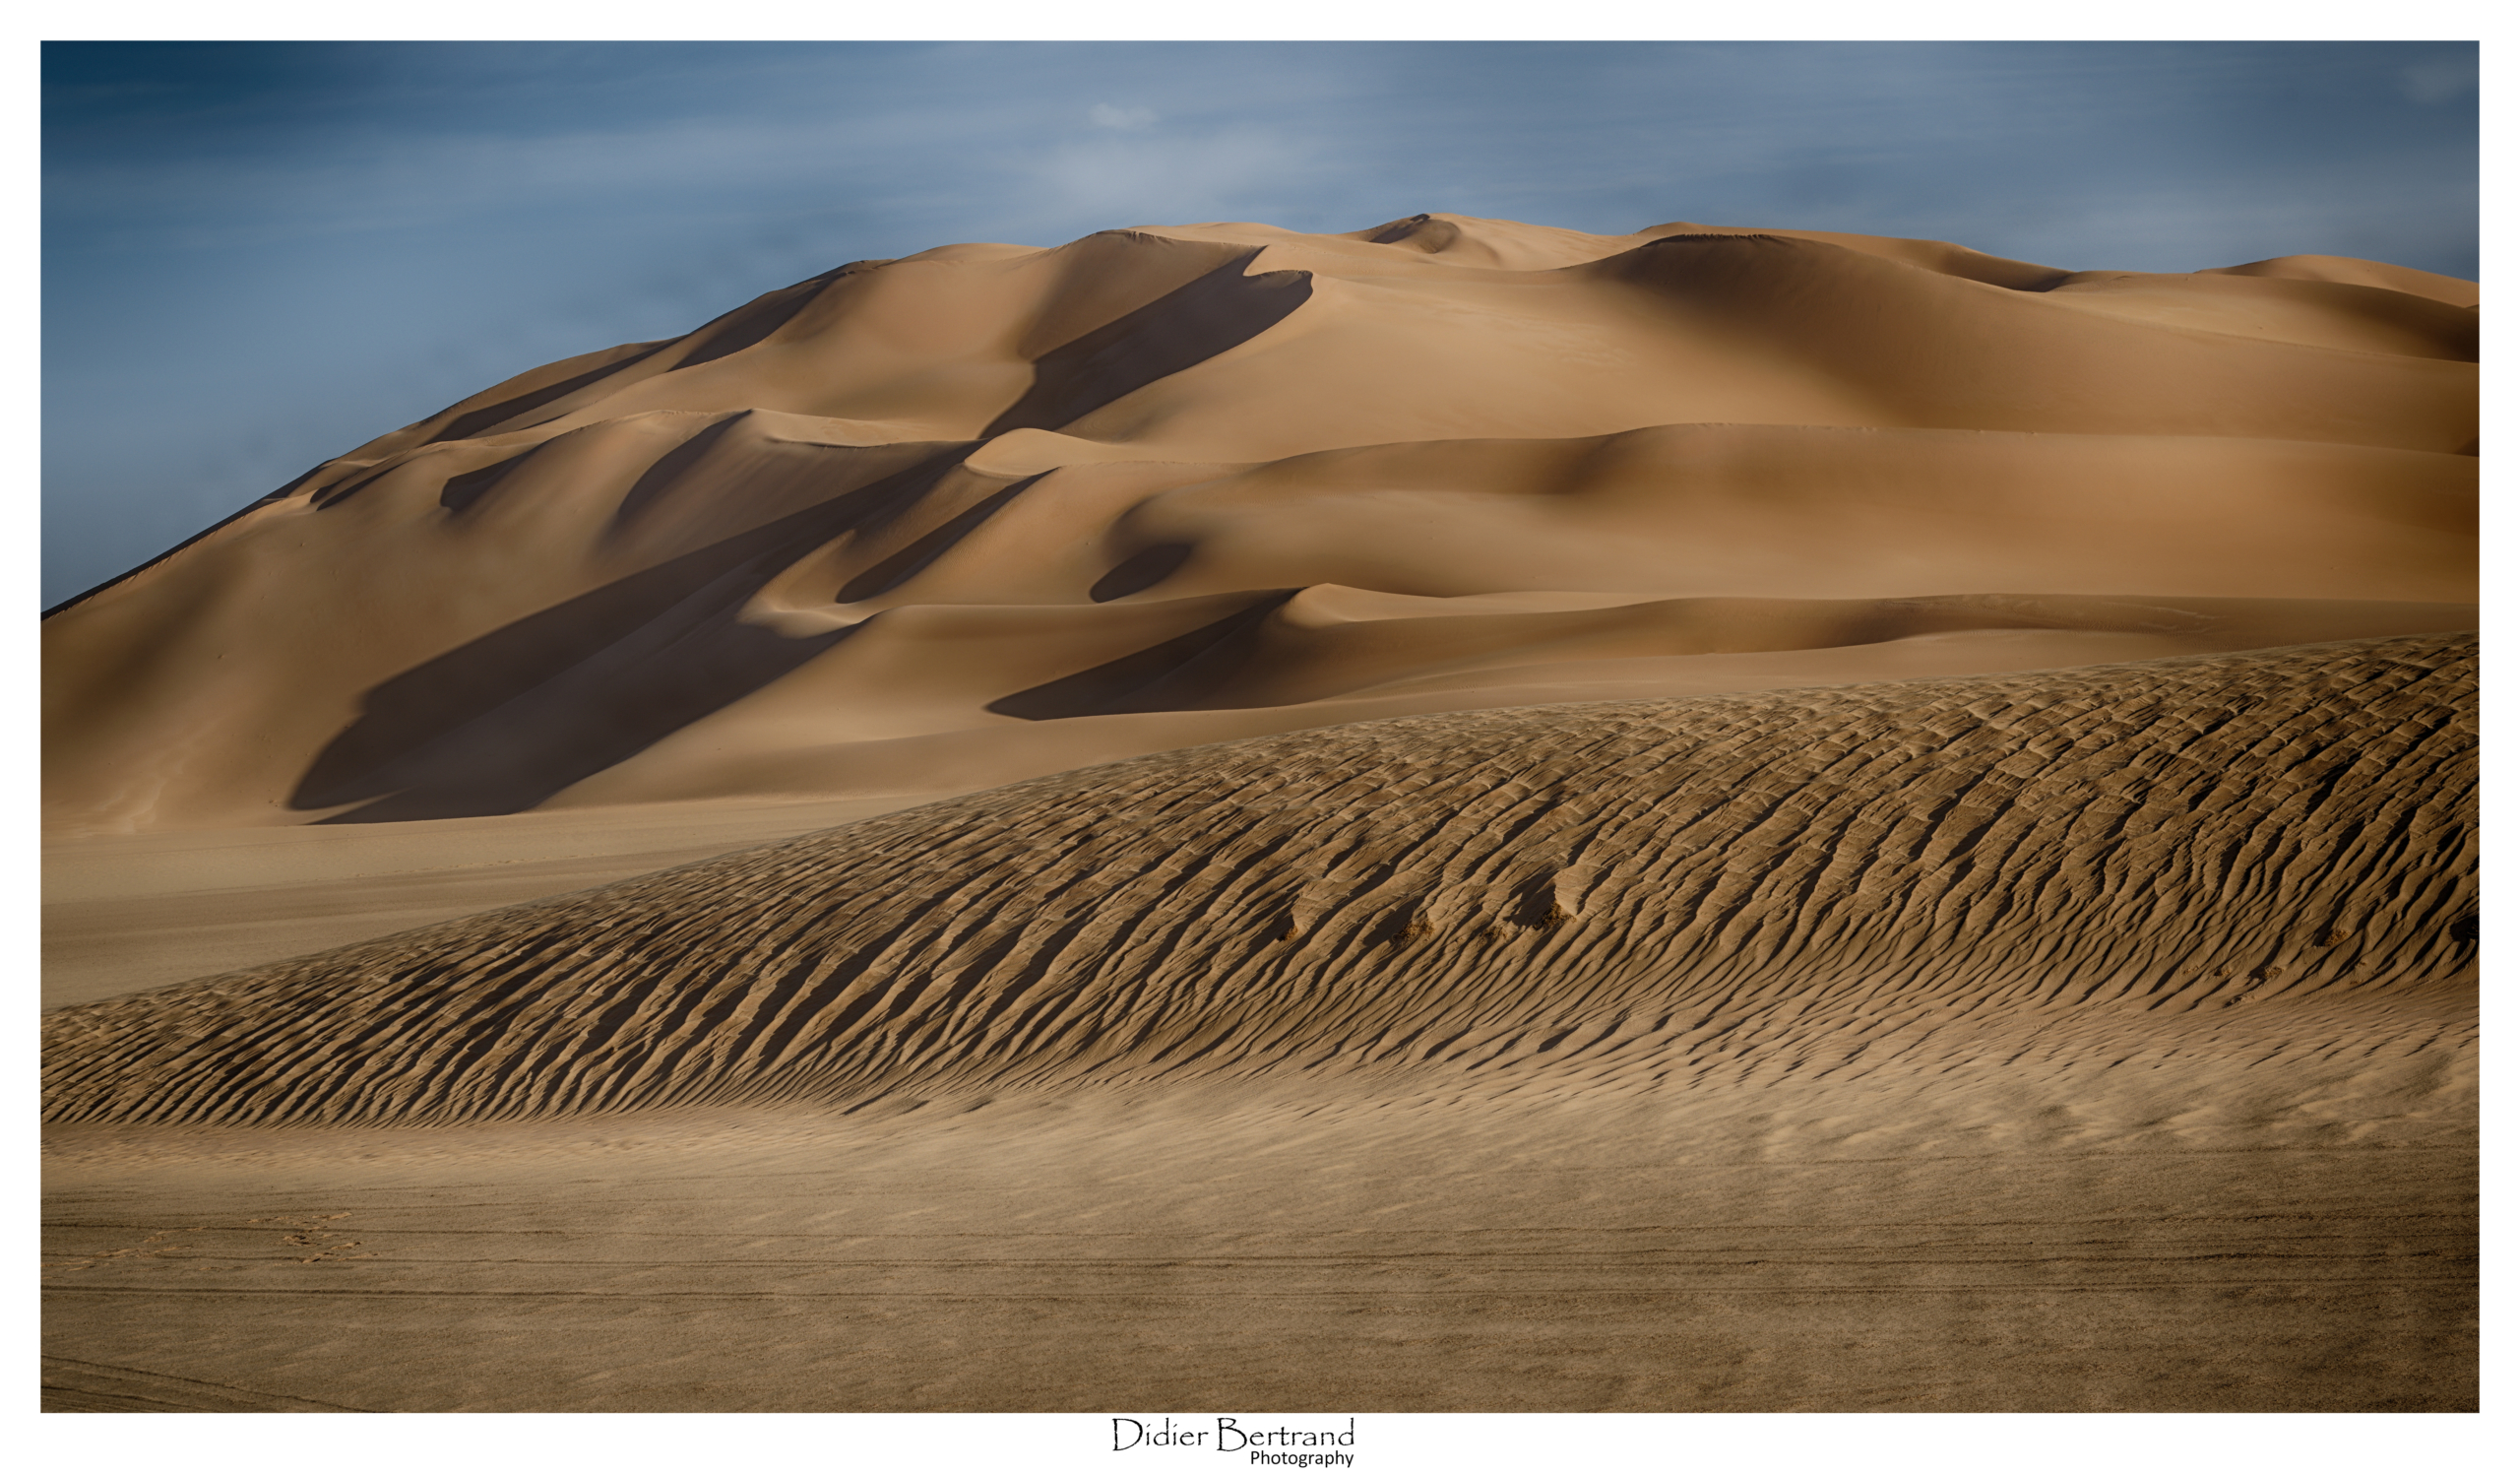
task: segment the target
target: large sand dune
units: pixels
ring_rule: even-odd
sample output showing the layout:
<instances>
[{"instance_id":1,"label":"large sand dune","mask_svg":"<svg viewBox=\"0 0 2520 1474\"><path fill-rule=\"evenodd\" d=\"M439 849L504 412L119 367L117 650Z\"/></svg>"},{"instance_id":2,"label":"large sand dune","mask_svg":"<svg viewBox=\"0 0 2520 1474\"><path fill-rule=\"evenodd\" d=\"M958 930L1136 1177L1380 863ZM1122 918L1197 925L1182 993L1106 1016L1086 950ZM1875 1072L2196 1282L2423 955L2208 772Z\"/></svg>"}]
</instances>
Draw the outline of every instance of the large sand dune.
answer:
<instances>
[{"instance_id":1,"label":"large sand dune","mask_svg":"<svg viewBox=\"0 0 2520 1474\"><path fill-rule=\"evenodd\" d=\"M2386 264L2296 256L2175 277L2048 268L1928 241L1671 224L1621 237L1424 215L1341 236L1233 224L1105 232L1055 250L976 244L839 268L697 329L538 368L348 453L45 621L50 1175L48 1406L94 1410L1116 1407L2451 1409L2475 1405L2476 288Z\"/></svg>"},{"instance_id":2,"label":"large sand dune","mask_svg":"<svg viewBox=\"0 0 2520 1474\"><path fill-rule=\"evenodd\" d=\"M1621 238L1439 217L1335 237L1234 225L1106 233L1052 251L972 245L846 268L764 298L684 338L548 365L335 460L170 556L47 620L47 814L55 834L444 817L730 796L873 796L976 788L1168 746L1425 711L2050 667L2472 625L2476 420L2473 289L2415 272L2311 260L2178 277L2058 272L1929 243L1667 226Z\"/></svg>"}]
</instances>

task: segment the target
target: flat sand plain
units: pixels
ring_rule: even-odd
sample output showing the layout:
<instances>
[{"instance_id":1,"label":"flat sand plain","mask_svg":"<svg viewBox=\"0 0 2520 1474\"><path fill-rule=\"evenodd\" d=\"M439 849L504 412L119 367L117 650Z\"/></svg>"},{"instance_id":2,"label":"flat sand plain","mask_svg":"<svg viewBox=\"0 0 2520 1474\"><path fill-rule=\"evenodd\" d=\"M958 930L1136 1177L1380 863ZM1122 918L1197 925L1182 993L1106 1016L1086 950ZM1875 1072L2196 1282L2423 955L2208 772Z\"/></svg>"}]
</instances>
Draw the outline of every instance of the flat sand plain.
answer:
<instances>
[{"instance_id":1,"label":"flat sand plain","mask_svg":"<svg viewBox=\"0 0 2520 1474\"><path fill-rule=\"evenodd\" d=\"M1754 1099L1588 1101L1252 1089L940 1102L877 1119L785 1112L464 1129L62 1134L46 1258L51 1316L45 1403L63 1411L777 1411L1135 1409L2137 1411L2444 1410L2474 1405L2475 1155L2455 1110L2344 1143L2305 1123L2216 1120L2174 1095L2191 1080L2150 1072L2151 1100L2031 1090L1952 1110L1926 1091L1768 1090Z\"/></svg>"},{"instance_id":2,"label":"flat sand plain","mask_svg":"<svg viewBox=\"0 0 2520 1474\"><path fill-rule=\"evenodd\" d=\"M1052 251L984 244L838 269L677 338L546 365L337 459L176 551L46 618L46 1403L59 1411L1342 1409L2447 1411L2476 1406L2475 286L2374 263L2302 256L2179 276L2062 271L1924 241L1670 224L1616 238L1435 215L1333 236L1226 224L1106 232Z\"/></svg>"}]
</instances>

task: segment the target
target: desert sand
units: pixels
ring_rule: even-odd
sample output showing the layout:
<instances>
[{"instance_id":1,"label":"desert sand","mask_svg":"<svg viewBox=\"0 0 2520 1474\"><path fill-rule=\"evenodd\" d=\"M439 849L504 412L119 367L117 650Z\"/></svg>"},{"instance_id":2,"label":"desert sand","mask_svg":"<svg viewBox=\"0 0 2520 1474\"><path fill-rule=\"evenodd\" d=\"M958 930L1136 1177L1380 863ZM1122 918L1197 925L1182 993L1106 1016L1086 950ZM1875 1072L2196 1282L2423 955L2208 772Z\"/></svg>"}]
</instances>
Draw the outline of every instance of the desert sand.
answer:
<instances>
[{"instance_id":1,"label":"desert sand","mask_svg":"<svg viewBox=\"0 0 2520 1474\"><path fill-rule=\"evenodd\" d=\"M2476 286L2383 264L2304 255L2175 276L2046 268L1930 241L1669 224L1623 237L1425 215L1339 236L1233 224L1109 231L1055 249L971 244L836 269L696 329L537 368L330 461L160 559L50 611L45 628L47 1405L64 1410L1779 1409L2451 1410L2476 1405Z\"/></svg>"}]
</instances>

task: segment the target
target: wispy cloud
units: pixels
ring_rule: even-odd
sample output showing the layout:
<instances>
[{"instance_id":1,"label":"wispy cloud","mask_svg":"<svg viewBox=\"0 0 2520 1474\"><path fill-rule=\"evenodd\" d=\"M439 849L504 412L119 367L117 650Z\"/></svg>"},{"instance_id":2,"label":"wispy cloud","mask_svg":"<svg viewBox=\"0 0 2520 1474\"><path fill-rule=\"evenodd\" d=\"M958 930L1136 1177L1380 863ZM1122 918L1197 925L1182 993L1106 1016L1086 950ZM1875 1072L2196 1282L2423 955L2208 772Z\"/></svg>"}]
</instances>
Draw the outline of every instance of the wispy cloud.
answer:
<instances>
[{"instance_id":1,"label":"wispy cloud","mask_svg":"<svg viewBox=\"0 0 2520 1474\"><path fill-rule=\"evenodd\" d=\"M1144 129L1152 126L1160 120L1154 110L1143 107L1126 107L1098 102L1087 110L1088 121L1099 128L1128 131Z\"/></svg>"},{"instance_id":2,"label":"wispy cloud","mask_svg":"<svg viewBox=\"0 0 2520 1474\"><path fill-rule=\"evenodd\" d=\"M2450 55L2433 58L2402 68L2398 75L2403 95L2411 101L2427 106L2448 101L2477 92L2480 84L2479 59L2471 52L2464 56Z\"/></svg>"},{"instance_id":3,"label":"wispy cloud","mask_svg":"<svg viewBox=\"0 0 2520 1474\"><path fill-rule=\"evenodd\" d=\"M1265 129L1243 128L1194 135L1104 137L1063 143L1025 166L1026 190L1019 207L1024 216L1070 230L1086 220L1101 223L1084 228L1266 216L1271 204L1300 191L1302 181L1315 172L1317 158L1300 144Z\"/></svg>"}]
</instances>

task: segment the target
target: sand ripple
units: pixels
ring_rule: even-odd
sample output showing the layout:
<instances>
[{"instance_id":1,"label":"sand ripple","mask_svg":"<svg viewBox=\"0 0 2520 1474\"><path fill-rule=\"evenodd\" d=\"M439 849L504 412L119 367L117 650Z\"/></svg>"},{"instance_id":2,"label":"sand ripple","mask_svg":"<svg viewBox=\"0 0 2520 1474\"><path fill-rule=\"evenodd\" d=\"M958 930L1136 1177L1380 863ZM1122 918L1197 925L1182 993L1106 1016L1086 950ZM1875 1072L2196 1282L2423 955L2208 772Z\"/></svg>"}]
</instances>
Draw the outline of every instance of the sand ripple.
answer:
<instances>
[{"instance_id":1,"label":"sand ripple","mask_svg":"<svg viewBox=\"0 0 2520 1474\"><path fill-rule=\"evenodd\" d=\"M780 1100L846 1103L1038 1086L1411 1071L1525 1088L1643 1091L2065 1058L2246 1049L2289 1059L2419 1051L2451 1039L2476 961L2474 637L2414 636L2039 673L1407 718L1198 747L1022 783L594 890L47 1016L48 1113L61 1122L412 1124Z\"/></svg>"}]
</instances>

